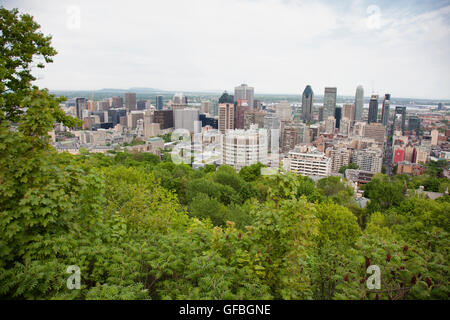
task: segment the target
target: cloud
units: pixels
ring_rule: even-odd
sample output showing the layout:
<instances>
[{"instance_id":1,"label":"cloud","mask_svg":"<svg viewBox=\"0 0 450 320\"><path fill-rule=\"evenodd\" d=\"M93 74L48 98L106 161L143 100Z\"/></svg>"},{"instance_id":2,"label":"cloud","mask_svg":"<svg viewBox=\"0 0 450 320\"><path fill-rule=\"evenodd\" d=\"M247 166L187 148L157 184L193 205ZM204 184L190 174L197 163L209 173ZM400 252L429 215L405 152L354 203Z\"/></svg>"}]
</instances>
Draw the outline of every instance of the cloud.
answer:
<instances>
[{"instance_id":1,"label":"cloud","mask_svg":"<svg viewBox=\"0 0 450 320\"><path fill-rule=\"evenodd\" d=\"M15 6L25 12L31 13L42 26L43 32L53 34L53 44L59 53L52 64L47 67L39 84L53 89L97 89L105 87L127 88L134 86L143 86L174 90L189 90L230 89L244 81L255 87L256 92L277 93L300 93L307 84L311 84L316 94L322 94L324 86L338 86L338 94L354 94L357 84L363 84L368 94L373 89L380 93L389 92L394 96L450 98L449 5L444 4L430 8L420 4L408 5L378 1L380 28L368 28L370 2L362 1L223 0L84 1L15 1L7 3L7 7ZM80 9L80 29L68 28L70 5Z\"/></svg>"}]
</instances>

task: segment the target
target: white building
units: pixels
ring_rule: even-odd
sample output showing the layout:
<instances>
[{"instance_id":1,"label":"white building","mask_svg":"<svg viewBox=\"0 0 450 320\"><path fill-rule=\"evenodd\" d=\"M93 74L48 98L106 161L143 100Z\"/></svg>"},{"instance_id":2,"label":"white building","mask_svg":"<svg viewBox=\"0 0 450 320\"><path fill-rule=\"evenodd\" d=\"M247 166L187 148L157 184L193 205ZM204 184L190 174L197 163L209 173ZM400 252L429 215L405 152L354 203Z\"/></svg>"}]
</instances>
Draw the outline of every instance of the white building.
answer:
<instances>
[{"instance_id":1,"label":"white building","mask_svg":"<svg viewBox=\"0 0 450 320\"><path fill-rule=\"evenodd\" d=\"M381 172L383 155L382 150L378 148L370 148L363 150L355 150L352 155L352 162L357 164L360 170L368 171L375 173Z\"/></svg>"},{"instance_id":2,"label":"white building","mask_svg":"<svg viewBox=\"0 0 450 320\"><path fill-rule=\"evenodd\" d=\"M267 164L268 144L267 129L256 129L254 125L248 130L237 129L233 130L228 130L225 134L223 140L223 159L222 163L228 165L233 166L236 170L240 170L242 167L251 165L259 162L263 164Z\"/></svg>"},{"instance_id":3,"label":"white building","mask_svg":"<svg viewBox=\"0 0 450 320\"><path fill-rule=\"evenodd\" d=\"M196 108L185 108L181 109L175 109L174 112L175 129L185 129L189 130L190 133L193 133L198 132L198 128L195 126L198 126L197 122L199 121L199 110Z\"/></svg>"},{"instance_id":4,"label":"white building","mask_svg":"<svg viewBox=\"0 0 450 320\"><path fill-rule=\"evenodd\" d=\"M307 176L321 176L326 177L331 174L331 159L327 157L323 152L318 151L315 147L311 146L297 146L292 150L288 153L288 157L285 162L285 168L289 171L299 174Z\"/></svg>"}]
</instances>

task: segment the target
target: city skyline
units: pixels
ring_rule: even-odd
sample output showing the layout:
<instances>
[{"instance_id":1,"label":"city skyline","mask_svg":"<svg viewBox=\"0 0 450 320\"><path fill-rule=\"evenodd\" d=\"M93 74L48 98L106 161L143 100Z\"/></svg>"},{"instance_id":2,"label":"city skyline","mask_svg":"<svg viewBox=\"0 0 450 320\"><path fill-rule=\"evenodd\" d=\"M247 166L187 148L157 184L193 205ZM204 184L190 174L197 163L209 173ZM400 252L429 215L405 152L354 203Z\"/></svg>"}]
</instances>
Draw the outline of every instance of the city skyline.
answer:
<instances>
[{"instance_id":1,"label":"city skyline","mask_svg":"<svg viewBox=\"0 0 450 320\"><path fill-rule=\"evenodd\" d=\"M5 8L19 7L22 12L31 14L37 18L44 33L52 33L54 46L59 53L52 64L47 66L45 76L38 73L38 85L54 90L84 90L141 86L182 91L211 91L245 82L255 88L255 95L259 93L299 94L304 86L309 84L315 92L322 93L325 87L338 87L338 95L353 95L356 86L362 84L368 97L373 91L381 95L389 91L394 97L405 97L421 99L450 99L450 74L441 71L450 68L450 47L447 40L450 33L449 13L450 7L448 1L399 1L394 4L386 1L347 1L337 4L327 2L262 0L258 1L203 1L167 3L156 1L125 6L122 2L52 1L41 2L13 0L5 3ZM230 24L217 23L222 16L230 16Z\"/></svg>"}]
</instances>

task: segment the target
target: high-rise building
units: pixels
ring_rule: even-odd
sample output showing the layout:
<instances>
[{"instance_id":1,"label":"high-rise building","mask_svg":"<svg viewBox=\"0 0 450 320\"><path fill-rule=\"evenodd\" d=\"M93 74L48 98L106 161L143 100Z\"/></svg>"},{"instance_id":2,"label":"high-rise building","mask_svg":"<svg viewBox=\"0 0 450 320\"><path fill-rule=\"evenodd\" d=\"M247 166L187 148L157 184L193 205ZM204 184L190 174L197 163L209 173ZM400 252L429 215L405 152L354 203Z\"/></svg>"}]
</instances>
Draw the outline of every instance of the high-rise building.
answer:
<instances>
[{"instance_id":1,"label":"high-rise building","mask_svg":"<svg viewBox=\"0 0 450 320\"><path fill-rule=\"evenodd\" d=\"M340 124L342 116L342 108L340 107L336 107L335 109L334 116L336 123L335 122L335 126L338 130L340 128Z\"/></svg>"},{"instance_id":2,"label":"high-rise building","mask_svg":"<svg viewBox=\"0 0 450 320\"><path fill-rule=\"evenodd\" d=\"M163 108L163 96L161 95L157 95L156 98L156 103L155 103L157 111L158 110L162 110Z\"/></svg>"},{"instance_id":3,"label":"high-rise building","mask_svg":"<svg viewBox=\"0 0 450 320\"><path fill-rule=\"evenodd\" d=\"M363 137L371 138L375 140L380 147L384 146L385 138L385 134L386 130L385 126L380 123L371 123L369 124L365 124L363 128Z\"/></svg>"},{"instance_id":4,"label":"high-rise building","mask_svg":"<svg viewBox=\"0 0 450 320\"><path fill-rule=\"evenodd\" d=\"M344 166L348 166L350 162L351 156L351 150L347 148L341 147L332 147L330 151L327 148L327 153L331 159L331 172L336 173L338 173L340 168Z\"/></svg>"},{"instance_id":5,"label":"high-rise building","mask_svg":"<svg viewBox=\"0 0 450 320\"><path fill-rule=\"evenodd\" d=\"M238 102L240 100L247 100L249 106L253 111L254 107L254 88L250 87L246 84L242 84L239 86L234 88L234 102Z\"/></svg>"},{"instance_id":6,"label":"high-rise building","mask_svg":"<svg viewBox=\"0 0 450 320\"><path fill-rule=\"evenodd\" d=\"M364 90L362 86L360 85L359 85L356 90L355 97L355 107L354 120L357 121L362 121L364 101Z\"/></svg>"},{"instance_id":7,"label":"high-rise building","mask_svg":"<svg viewBox=\"0 0 450 320\"><path fill-rule=\"evenodd\" d=\"M323 117L324 119L328 119L328 117L336 115L335 114L336 103L337 93L337 88L335 87L325 87L324 93L323 112Z\"/></svg>"},{"instance_id":8,"label":"high-rise building","mask_svg":"<svg viewBox=\"0 0 450 320\"><path fill-rule=\"evenodd\" d=\"M415 116L410 116L408 120L408 130L413 131L415 132L418 137L420 133L421 122L421 120L419 117Z\"/></svg>"},{"instance_id":9,"label":"high-rise building","mask_svg":"<svg viewBox=\"0 0 450 320\"><path fill-rule=\"evenodd\" d=\"M303 121L307 122L312 120L313 108L313 98L314 94L312 89L310 85L307 85L303 92L302 97L302 115Z\"/></svg>"},{"instance_id":10,"label":"high-rise building","mask_svg":"<svg viewBox=\"0 0 450 320\"><path fill-rule=\"evenodd\" d=\"M244 119L244 114L250 110L250 108L247 100L238 100L235 111L235 128L238 129L244 129L244 124L245 126Z\"/></svg>"},{"instance_id":11,"label":"high-rise building","mask_svg":"<svg viewBox=\"0 0 450 320\"><path fill-rule=\"evenodd\" d=\"M260 100L255 99L254 102L253 109L256 110L262 110L262 104Z\"/></svg>"},{"instance_id":12,"label":"high-rise building","mask_svg":"<svg viewBox=\"0 0 450 320\"><path fill-rule=\"evenodd\" d=\"M223 141L223 164L233 166L236 170L240 170L242 167L251 165L259 162L263 164L267 164L268 147L267 140L267 129L256 129L252 127L251 129L247 130L236 129L227 131L224 136Z\"/></svg>"},{"instance_id":13,"label":"high-rise building","mask_svg":"<svg viewBox=\"0 0 450 320\"><path fill-rule=\"evenodd\" d=\"M439 134L438 130L434 129L432 130L431 131L431 145L435 146L438 145Z\"/></svg>"},{"instance_id":14,"label":"high-rise building","mask_svg":"<svg viewBox=\"0 0 450 320\"><path fill-rule=\"evenodd\" d=\"M207 114L211 113L211 101L202 101L201 104L201 113L209 113Z\"/></svg>"},{"instance_id":15,"label":"high-rise building","mask_svg":"<svg viewBox=\"0 0 450 320\"><path fill-rule=\"evenodd\" d=\"M264 119L266 115L266 111L249 110L251 111L246 111L244 114L244 129L248 130L249 129L251 125L257 125L259 129L264 127Z\"/></svg>"},{"instance_id":16,"label":"high-rise building","mask_svg":"<svg viewBox=\"0 0 450 320\"><path fill-rule=\"evenodd\" d=\"M136 93L127 92L126 94L125 92L125 106L127 110L127 111L136 110Z\"/></svg>"},{"instance_id":17,"label":"high-rise building","mask_svg":"<svg viewBox=\"0 0 450 320\"><path fill-rule=\"evenodd\" d=\"M287 124L289 125L284 125L283 128L281 136L281 148L280 148L282 153L286 153L295 148L296 145L302 142L298 140L299 136L299 129L297 126L291 125Z\"/></svg>"},{"instance_id":18,"label":"high-rise building","mask_svg":"<svg viewBox=\"0 0 450 320\"><path fill-rule=\"evenodd\" d=\"M324 120L324 108L323 106L319 106L318 109L318 121L321 122Z\"/></svg>"},{"instance_id":19,"label":"high-rise building","mask_svg":"<svg viewBox=\"0 0 450 320\"><path fill-rule=\"evenodd\" d=\"M115 96L111 98L111 107L114 108L122 108L123 106L123 98L120 96Z\"/></svg>"},{"instance_id":20,"label":"high-rise building","mask_svg":"<svg viewBox=\"0 0 450 320\"><path fill-rule=\"evenodd\" d=\"M185 96L181 93L176 93L174 96L172 102L174 103L171 105L183 105L181 106L186 107L188 102L187 101L187 97Z\"/></svg>"},{"instance_id":21,"label":"high-rise building","mask_svg":"<svg viewBox=\"0 0 450 320\"><path fill-rule=\"evenodd\" d=\"M155 110L154 113L153 119L154 123L159 123L160 125L160 129L162 130L174 127L173 110Z\"/></svg>"},{"instance_id":22,"label":"high-rise building","mask_svg":"<svg viewBox=\"0 0 450 320\"><path fill-rule=\"evenodd\" d=\"M437 107L438 111L439 111L443 110L443 103L438 103L438 109Z\"/></svg>"},{"instance_id":23,"label":"high-rise building","mask_svg":"<svg viewBox=\"0 0 450 320\"><path fill-rule=\"evenodd\" d=\"M283 101L281 102L276 104L275 108L276 112L277 115L280 121L287 121L291 120L292 114L291 116L292 110L290 104L289 105L288 101Z\"/></svg>"},{"instance_id":24,"label":"high-rise building","mask_svg":"<svg viewBox=\"0 0 450 320\"><path fill-rule=\"evenodd\" d=\"M405 129L406 119L406 106L396 106L395 109L395 111L393 123L393 128L400 127L400 128L402 131L402 133ZM398 121L398 116L402 117L401 118L401 122L399 124ZM397 126L396 124L397 122Z\"/></svg>"},{"instance_id":25,"label":"high-rise building","mask_svg":"<svg viewBox=\"0 0 450 320\"><path fill-rule=\"evenodd\" d=\"M144 110L146 109L147 101L145 100L138 100L136 104L137 106L137 110Z\"/></svg>"},{"instance_id":26,"label":"high-rise building","mask_svg":"<svg viewBox=\"0 0 450 320\"><path fill-rule=\"evenodd\" d=\"M336 119L332 116L330 116L326 119L325 124L325 132L328 133L334 133L336 126Z\"/></svg>"},{"instance_id":27,"label":"high-rise building","mask_svg":"<svg viewBox=\"0 0 450 320\"><path fill-rule=\"evenodd\" d=\"M77 118L82 119L83 119L83 110L88 110L88 104L86 98L76 98L75 100L75 104L76 114Z\"/></svg>"},{"instance_id":28,"label":"high-rise building","mask_svg":"<svg viewBox=\"0 0 450 320\"><path fill-rule=\"evenodd\" d=\"M378 122L378 95L376 94L372 94L369 104L369 108L368 121L369 124Z\"/></svg>"},{"instance_id":29,"label":"high-rise building","mask_svg":"<svg viewBox=\"0 0 450 320\"><path fill-rule=\"evenodd\" d=\"M381 123L385 126L389 125L388 124L389 116L390 100L390 97L391 95L387 93L384 97L382 107L382 112Z\"/></svg>"},{"instance_id":30,"label":"high-rise building","mask_svg":"<svg viewBox=\"0 0 450 320\"><path fill-rule=\"evenodd\" d=\"M350 121L350 122L352 125L355 119L354 117L355 115L355 105L353 104L343 104L342 111L342 119L346 119Z\"/></svg>"},{"instance_id":31,"label":"high-rise building","mask_svg":"<svg viewBox=\"0 0 450 320\"><path fill-rule=\"evenodd\" d=\"M224 134L227 130L231 130L234 129L234 104L232 103L221 103L220 102L218 111L219 115L219 119L218 123L219 131Z\"/></svg>"},{"instance_id":32,"label":"high-rise building","mask_svg":"<svg viewBox=\"0 0 450 320\"><path fill-rule=\"evenodd\" d=\"M198 129L197 131L196 125L199 120L199 110L196 108L185 108L183 109L179 109L173 110L174 114L175 129L185 129L189 130L190 133L197 133Z\"/></svg>"}]
</instances>

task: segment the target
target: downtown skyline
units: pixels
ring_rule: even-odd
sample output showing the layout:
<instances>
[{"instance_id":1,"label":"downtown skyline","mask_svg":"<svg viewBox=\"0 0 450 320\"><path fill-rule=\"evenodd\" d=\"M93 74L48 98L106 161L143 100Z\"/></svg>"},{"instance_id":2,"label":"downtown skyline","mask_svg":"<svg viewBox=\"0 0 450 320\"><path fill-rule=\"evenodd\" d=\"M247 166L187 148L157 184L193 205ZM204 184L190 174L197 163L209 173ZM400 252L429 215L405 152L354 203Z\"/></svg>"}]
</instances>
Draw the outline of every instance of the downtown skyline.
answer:
<instances>
[{"instance_id":1,"label":"downtown skyline","mask_svg":"<svg viewBox=\"0 0 450 320\"><path fill-rule=\"evenodd\" d=\"M53 63L47 66L45 75L37 73L37 84L52 90L96 90L104 88L150 87L165 90L189 92L220 91L232 84L247 83L255 88L255 94L299 94L308 83L320 95L326 87L338 87L338 96L352 96L357 85L363 85L367 96L374 92L380 95L389 92L395 97L426 99L450 99L450 75L444 71L450 69L450 46L448 40L450 33L450 6L448 1L344 1L338 4L327 1L274 1L270 0L250 1L172 1L168 3L156 1L147 4L137 3L128 6L119 1L102 2L72 1L42 1L12 0L4 3L5 8L18 7L38 18L44 33L52 34L54 44L58 54ZM228 18L228 23L219 23L223 16Z\"/></svg>"}]
</instances>

